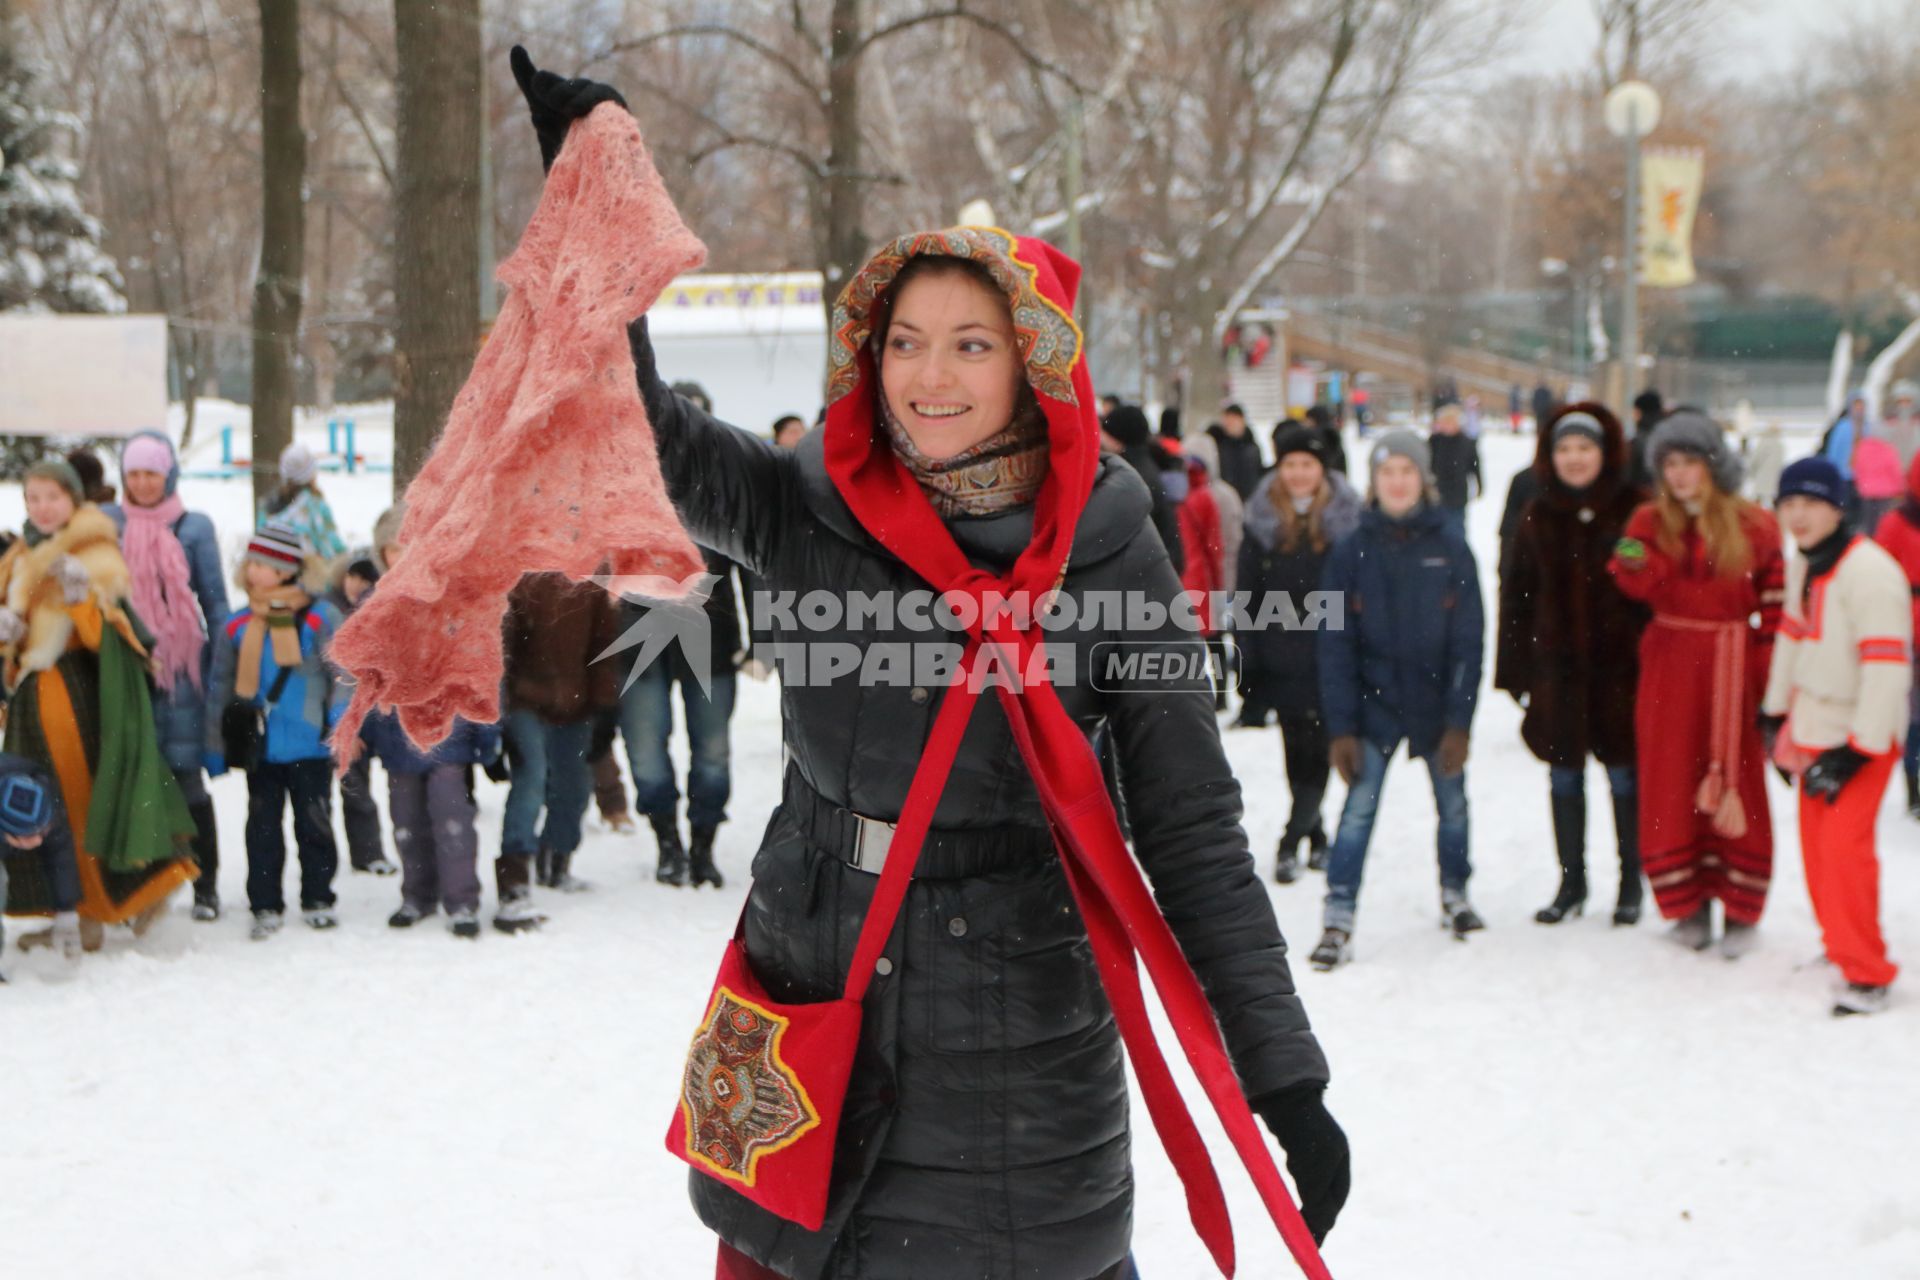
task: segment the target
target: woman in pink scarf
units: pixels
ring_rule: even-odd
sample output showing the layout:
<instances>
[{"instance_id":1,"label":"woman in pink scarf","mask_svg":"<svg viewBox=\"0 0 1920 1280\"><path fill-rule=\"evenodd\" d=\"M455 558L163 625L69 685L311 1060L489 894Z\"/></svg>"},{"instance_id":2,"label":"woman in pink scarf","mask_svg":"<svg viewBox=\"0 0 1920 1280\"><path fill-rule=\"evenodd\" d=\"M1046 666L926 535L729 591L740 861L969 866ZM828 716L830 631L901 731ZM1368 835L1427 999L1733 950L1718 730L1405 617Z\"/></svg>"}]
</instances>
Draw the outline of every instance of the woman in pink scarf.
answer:
<instances>
[{"instance_id":1,"label":"woman in pink scarf","mask_svg":"<svg viewBox=\"0 0 1920 1280\"><path fill-rule=\"evenodd\" d=\"M212 803L202 779L208 639L228 621L229 609L215 528L207 515L187 511L176 492L180 469L170 440L156 432L143 432L129 439L120 456L125 504L103 508L121 528L123 554L131 576L133 612L154 638L152 649L157 674L154 707L160 745L189 805L195 825L194 856L202 870L195 887L194 918L209 921L219 918L217 834Z\"/></svg>"}]
</instances>

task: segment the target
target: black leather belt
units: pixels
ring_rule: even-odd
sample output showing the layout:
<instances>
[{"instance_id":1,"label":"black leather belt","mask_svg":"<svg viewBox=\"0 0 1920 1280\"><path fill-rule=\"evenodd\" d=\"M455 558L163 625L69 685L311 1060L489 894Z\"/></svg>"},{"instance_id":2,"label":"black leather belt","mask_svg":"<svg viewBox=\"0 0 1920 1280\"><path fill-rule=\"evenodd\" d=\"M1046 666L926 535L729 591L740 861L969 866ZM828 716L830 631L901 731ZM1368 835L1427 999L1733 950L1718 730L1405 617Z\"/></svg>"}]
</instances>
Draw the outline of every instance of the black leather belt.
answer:
<instances>
[{"instance_id":1,"label":"black leather belt","mask_svg":"<svg viewBox=\"0 0 1920 1280\"><path fill-rule=\"evenodd\" d=\"M1051 833L1045 828L1011 824L973 829L931 829L926 836L914 872L916 879L954 879L983 874L1056 856ZM859 871L877 875L885 867L895 823L862 815L822 798L790 767L785 780L783 806L799 828L814 844Z\"/></svg>"}]
</instances>

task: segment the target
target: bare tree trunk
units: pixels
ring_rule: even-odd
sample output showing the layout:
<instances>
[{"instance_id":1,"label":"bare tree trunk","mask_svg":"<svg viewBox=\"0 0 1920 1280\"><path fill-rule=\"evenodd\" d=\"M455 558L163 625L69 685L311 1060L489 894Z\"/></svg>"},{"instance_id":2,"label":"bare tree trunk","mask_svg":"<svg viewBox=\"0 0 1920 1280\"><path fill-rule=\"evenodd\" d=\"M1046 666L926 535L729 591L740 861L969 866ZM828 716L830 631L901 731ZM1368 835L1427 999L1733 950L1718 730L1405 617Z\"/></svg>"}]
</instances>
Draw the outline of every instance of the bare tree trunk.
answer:
<instances>
[{"instance_id":1,"label":"bare tree trunk","mask_svg":"<svg viewBox=\"0 0 1920 1280\"><path fill-rule=\"evenodd\" d=\"M829 151L823 187L826 224L823 302L831 325L833 301L864 263L868 242L862 227L863 185L861 172L863 120L860 109L860 46L867 33L867 0L833 0L828 76L828 111Z\"/></svg>"},{"instance_id":2,"label":"bare tree trunk","mask_svg":"<svg viewBox=\"0 0 1920 1280\"><path fill-rule=\"evenodd\" d=\"M259 0L261 26L262 154L263 203L262 246L253 299L252 430L253 481L256 501L266 496L277 480L271 464L292 438L297 372L296 352L303 293L305 141L300 115L300 47L299 0Z\"/></svg>"},{"instance_id":3,"label":"bare tree trunk","mask_svg":"<svg viewBox=\"0 0 1920 1280\"><path fill-rule=\"evenodd\" d=\"M475 357L479 333L479 249L482 44L479 0L395 0L398 88L395 175L395 351L394 486L402 491L427 457Z\"/></svg>"}]
</instances>

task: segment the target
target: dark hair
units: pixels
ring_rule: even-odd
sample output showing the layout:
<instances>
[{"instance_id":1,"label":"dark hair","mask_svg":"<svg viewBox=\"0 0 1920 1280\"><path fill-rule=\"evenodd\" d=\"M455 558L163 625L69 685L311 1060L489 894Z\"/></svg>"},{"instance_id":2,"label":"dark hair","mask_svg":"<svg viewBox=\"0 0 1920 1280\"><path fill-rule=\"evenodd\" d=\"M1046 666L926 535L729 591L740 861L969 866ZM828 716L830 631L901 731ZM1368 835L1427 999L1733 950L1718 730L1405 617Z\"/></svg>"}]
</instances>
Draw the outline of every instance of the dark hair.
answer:
<instances>
[{"instance_id":1,"label":"dark hair","mask_svg":"<svg viewBox=\"0 0 1920 1280\"><path fill-rule=\"evenodd\" d=\"M803 418L796 414L785 414L775 420L770 429L770 438L777 441L783 429L790 424L800 426L804 432L808 425Z\"/></svg>"},{"instance_id":2,"label":"dark hair","mask_svg":"<svg viewBox=\"0 0 1920 1280\"><path fill-rule=\"evenodd\" d=\"M1011 320L1011 305L1002 289L984 265L971 259L941 254L924 254L912 258L898 272L886 291L886 315L874 326L874 341L884 345L891 322L891 304L908 284L919 278L943 275L964 275L983 287L1005 306ZM1019 354L1017 344L1014 351L1017 360ZM1024 375L1021 384L1026 385Z\"/></svg>"},{"instance_id":3,"label":"dark hair","mask_svg":"<svg viewBox=\"0 0 1920 1280\"><path fill-rule=\"evenodd\" d=\"M113 503L117 496L116 488L105 483L106 475L103 463L89 448L74 448L65 455L68 462L79 476L84 490L84 500L98 504Z\"/></svg>"},{"instance_id":4,"label":"dark hair","mask_svg":"<svg viewBox=\"0 0 1920 1280\"><path fill-rule=\"evenodd\" d=\"M1231 414L1236 415L1240 417L1244 420L1247 416L1243 407L1237 403L1229 403L1222 410L1222 415Z\"/></svg>"},{"instance_id":5,"label":"dark hair","mask_svg":"<svg viewBox=\"0 0 1920 1280\"><path fill-rule=\"evenodd\" d=\"M712 413L712 399L703 386L697 382L684 380L672 383L670 390L682 397L697 404L703 412Z\"/></svg>"}]
</instances>

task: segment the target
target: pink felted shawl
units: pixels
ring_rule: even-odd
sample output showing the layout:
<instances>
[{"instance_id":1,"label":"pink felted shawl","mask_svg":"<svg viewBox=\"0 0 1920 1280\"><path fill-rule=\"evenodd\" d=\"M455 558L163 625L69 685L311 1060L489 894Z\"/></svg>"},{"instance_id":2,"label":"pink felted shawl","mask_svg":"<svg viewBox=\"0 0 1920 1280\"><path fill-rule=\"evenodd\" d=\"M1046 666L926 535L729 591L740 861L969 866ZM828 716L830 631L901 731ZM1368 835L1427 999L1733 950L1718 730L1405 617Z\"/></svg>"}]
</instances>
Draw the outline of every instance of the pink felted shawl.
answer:
<instances>
[{"instance_id":1,"label":"pink felted shawl","mask_svg":"<svg viewBox=\"0 0 1920 1280\"><path fill-rule=\"evenodd\" d=\"M497 272L511 292L435 447L407 492L399 563L339 632L330 655L358 684L333 738L335 756L346 762L357 754L360 723L374 707L395 708L408 735L424 748L446 737L456 716L485 724L497 720L503 666L501 629L510 591L525 571L560 571L580 580L602 572L688 582L705 567L668 500L652 431L638 394L626 326L650 307L668 282L705 261L705 248L681 221L651 161L635 121L615 104L604 104L576 125L547 178L542 198L518 248Z\"/></svg>"}]
</instances>

